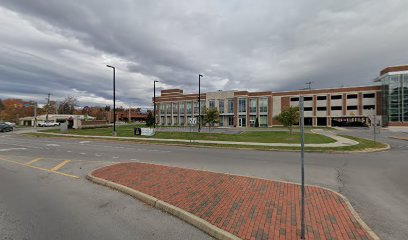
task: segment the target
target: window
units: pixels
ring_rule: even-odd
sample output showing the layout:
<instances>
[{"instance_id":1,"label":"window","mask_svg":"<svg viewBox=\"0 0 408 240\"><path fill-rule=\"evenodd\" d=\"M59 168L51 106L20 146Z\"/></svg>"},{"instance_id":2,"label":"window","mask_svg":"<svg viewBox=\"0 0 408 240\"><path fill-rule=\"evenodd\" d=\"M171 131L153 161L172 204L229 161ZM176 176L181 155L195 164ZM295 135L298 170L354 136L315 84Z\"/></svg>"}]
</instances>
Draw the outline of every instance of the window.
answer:
<instances>
[{"instance_id":1,"label":"window","mask_svg":"<svg viewBox=\"0 0 408 240\"><path fill-rule=\"evenodd\" d=\"M232 99L228 99L228 113L234 113L234 100Z\"/></svg>"},{"instance_id":2,"label":"window","mask_svg":"<svg viewBox=\"0 0 408 240\"><path fill-rule=\"evenodd\" d=\"M304 101L312 101L313 99L313 97L304 97Z\"/></svg>"},{"instance_id":3,"label":"window","mask_svg":"<svg viewBox=\"0 0 408 240\"><path fill-rule=\"evenodd\" d=\"M335 100L342 99L342 95L332 95L331 98L333 100Z\"/></svg>"},{"instance_id":4,"label":"window","mask_svg":"<svg viewBox=\"0 0 408 240\"><path fill-rule=\"evenodd\" d=\"M359 108L355 105L351 105L353 106L347 106L347 110L356 110Z\"/></svg>"},{"instance_id":5,"label":"window","mask_svg":"<svg viewBox=\"0 0 408 240\"><path fill-rule=\"evenodd\" d=\"M332 105L331 110L335 111L338 110L342 110L342 106L333 106Z\"/></svg>"},{"instance_id":6,"label":"window","mask_svg":"<svg viewBox=\"0 0 408 240\"><path fill-rule=\"evenodd\" d=\"M327 109L327 107L317 107L317 111L326 111Z\"/></svg>"},{"instance_id":7,"label":"window","mask_svg":"<svg viewBox=\"0 0 408 240\"><path fill-rule=\"evenodd\" d=\"M180 102L179 106L179 110L181 115L184 115L185 109L185 102Z\"/></svg>"},{"instance_id":8,"label":"window","mask_svg":"<svg viewBox=\"0 0 408 240\"><path fill-rule=\"evenodd\" d=\"M184 116L181 116L180 119L180 125L184 125L185 123Z\"/></svg>"},{"instance_id":9,"label":"window","mask_svg":"<svg viewBox=\"0 0 408 240\"><path fill-rule=\"evenodd\" d=\"M172 110L171 107L172 106L171 103L170 104L166 104L166 112L169 116L170 115Z\"/></svg>"},{"instance_id":10,"label":"window","mask_svg":"<svg viewBox=\"0 0 408 240\"><path fill-rule=\"evenodd\" d=\"M191 102L187 102L187 114L191 114L192 112L192 103Z\"/></svg>"},{"instance_id":11,"label":"window","mask_svg":"<svg viewBox=\"0 0 408 240\"><path fill-rule=\"evenodd\" d=\"M304 107L304 111L313 111L313 107Z\"/></svg>"},{"instance_id":12,"label":"window","mask_svg":"<svg viewBox=\"0 0 408 240\"><path fill-rule=\"evenodd\" d=\"M219 100L219 112L220 114L224 113L224 100Z\"/></svg>"},{"instance_id":13,"label":"window","mask_svg":"<svg viewBox=\"0 0 408 240\"><path fill-rule=\"evenodd\" d=\"M215 108L215 100L209 100L209 108Z\"/></svg>"},{"instance_id":14,"label":"window","mask_svg":"<svg viewBox=\"0 0 408 240\"><path fill-rule=\"evenodd\" d=\"M163 125L165 124L165 120L164 116L161 116L160 119L160 124Z\"/></svg>"},{"instance_id":15,"label":"window","mask_svg":"<svg viewBox=\"0 0 408 240\"><path fill-rule=\"evenodd\" d=\"M178 104L177 103L173 103L173 114L178 114L178 105L177 107Z\"/></svg>"},{"instance_id":16,"label":"window","mask_svg":"<svg viewBox=\"0 0 408 240\"><path fill-rule=\"evenodd\" d=\"M375 105L365 105L364 104L363 109L368 110L374 110L375 109Z\"/></svg>"},{"instance_id":17,"label":"window","mask_svg":"<svg viewBox=\"0 0 408 240\"><path fill-rule=\"evenodd\" d=\"M242 113L246 112L246 103L247 101L246 100L248 99L244 98L238 98L238 112L244 112Z\"/></svg>"},{"instance_id":18,"label":"window","mask_svg":"<svg viewBox=\"0 0 408 240\"><path fill-rule=\"evenodd\" d=\"M375 93L365 93L367 94L363 94L363 98L375 98Z\"/></svg>"},{"instance_id":19,"label":"window","mask_svg":"<svg viewBox=\"0 0 408 240\"><path fill-rule=\"evenodd\" d=\"M357 99L357 94L349 94L348 96L347 94L347 99Z\"/></svg>"},{"instance_id":20,"label":"window","mask_svg":"<svg viewBox=\"0 0 408 240\"><path fill-rule=\"evenodd\" d=\"M170 126L171 124L171 118L169 115L167 118L167 125Z\"/></svg>"},{"instance_id":21,"label":"window","mask_svg":"<svg viewBox=\"0 0 408 240\"><path fill-rule=\"evenodd\" d=\"M201 114L205 114L206 102L207 101L201 101L201 105L200 108ZM215 107L215 104L214 105Z\"/></svg>"},{"instance_id":22,"label":"window","mask_svg":"<svg viewBox=\"0 0 408 240\"><path fill-rule=\"evenodd\" d=\"M198 114L198 102L196 101L194 101L194 114Z\"/></svg>"},{"instance_id":23,"label":"window","mask_svg":"<svg viewBox=\"0 0 408 240\"><path fill-rule=\"evenodd\" d=\"M163 115L165 114L165 104L160 104L160 114Z\"/></svg>"},{"instance_id":24,"label":"window","mask_svg":"<svg viewBox=\"0 0 408 240\"><path fill-rule=\"evenodd\" d=\"M267 115L261 115L259 118L259 126L262 127L267 127L268 125Z\"/></svg>"},{"instance_id":25,"label":"window","mask_svg":"<svg viewBox=\"0 0 408 240\"><path fill-rule=\"evenodd\" d=\"M178 125L178 117L173 117L173 125Z\"/></svg>"},{"instance_id":26,"label":"window","mask_svg":"<svg viewBox=\"0 0 408 240\"><path fill-rule=\"evenodd\" d=\"M261 98L259 99L260 111L262 113L267 113L268 111L268 98Z\"/></svg>"},{"instance_id":27,"label":"window","mask_svg":"<svg viewBox=\"0 0 408 240\"><path fill-rule=\"evenodd\" d=\"M327 98L327 96L317 96L317 100L326 100Z\"/></svg>"},{"instance_id":28,"label":"window","mask_svg":"<svg viewBox=\"0 0 408 240\"><path fill-rule=\"evenodd\" d=\"M299 97L292 97L290 100L290 101L295 102L295 101L299 101Z\"/></svg>"},{"instance_id":29,"label":"window","mask_svg":"<svg viewBox=\"0 0 408 240\"><path fill-rule=\"evenodd\" d=\"M257 111L257 99L250 99L250 113L256 113Z\"/></svg>"}]
</instances>

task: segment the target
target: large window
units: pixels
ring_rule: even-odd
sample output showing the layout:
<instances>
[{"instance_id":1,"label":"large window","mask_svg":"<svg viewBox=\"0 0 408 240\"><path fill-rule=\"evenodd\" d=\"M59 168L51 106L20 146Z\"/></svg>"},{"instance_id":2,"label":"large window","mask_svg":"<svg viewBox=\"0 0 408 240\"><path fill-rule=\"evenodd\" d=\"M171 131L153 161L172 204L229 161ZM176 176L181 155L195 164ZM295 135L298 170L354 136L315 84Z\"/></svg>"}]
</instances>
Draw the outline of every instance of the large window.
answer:
<instances>
[{"instance_id":1,"label":"large window","mask_svg":"<svg viewBox=\"0 0 408 240\"><path fill-rule=\"evenodd\" d=\"M349 94L348 96L347 94L347 99L357 99L357 94Z\"/></svg>"},{"instance_id":2,"label":"large window","mask_svg":"<svg viewBox=\"0 0 408 240\"><path fill-rule=\"evenodd\" d=\"M187 102L187 114L192 114L192 102Z\"/></svg>"},{"instance_id":3,"label":"large window","mask_svg":"<svg viewBox=\"0 0 408 240\"><path fill-rule=\"evenodd\" d=\"M266 127L268 126L268 122L267 115L260 115L259 120L260 127Z\"/></svg>"},{"instance_id":4,"label":"large window","mask_svg":"<svg viewBox=\"0 0 408 240\"><path fill-rule=\"evenodd\" d=\"M367 94L363 94L363 98L375 98L375 93L365 93Z\"/></svg>"},{"instance_id":5,"label":"large window","mask_svg":"<svg viewBox=\"0 0 408 240\"><path fill-rule=\"evenodd\" d=\"M220 114L224 113L224 100L219 100L219 112Z\"/></svg>"},{"instance_id":6,"label":"large window","mask_svg":"<svg viewBox=\"0 0 408 240\"><path fill-rule=\"evenodd\" d=\"M342 99L342 95L332 95L331 98L331 100L337 100Z\"/></svg>"},{"instance_id":7,"label":"large window","mask_svg":"<svg viewBox=\"0 0 408 240\"><path fill-rule=\"evenodd\" d=\"M357 110L358 108L358 106L354 105L350 105L352 106L347 106L347 110Z\"/></svg>"},{"instance_id":8,"label":"large window","mask_svg":"<svg viewBox=\"0 0 408 240\"><path fill-rule=\"evenodd\" d=\"M198 110L199 107L198 105L198 101L194 101L194 114L198 114L199 108Z\"/></svg>"},{"instance_id":9,"label":"large window","mask_svg":"<svg viewBox=\"0 0 408 240\"><path fill-rule=\"evenodd\" d=\"M215 100L209 100L209 108L215 108Z\"/></svg>"},{"instance_id":10,"label":"large window","mask_svg":"<svg viewBox=\"0 0 408 240\"><path fill-rule=\"evenodd\" d=\"M165 114L165 104L160 104L160 114L163 115Z\"/></svg>"},{"instance_id":11,"label":"large window","mask_svg":"<svg viewBox=\"0 0 408 240\"><path fill-rule=\"evenodd\" d=\"M238 98L238 112L243 113L247 112L246 111L246 107L247 99L245 98Z\"/></svg>"},{"instance_id":12,"label":"large window","mask_svg":"<svg viewBox=\"0 0 408 240\"><path fill-rule=\"evenodd\" d=\"M174 115L178 114L178 103L173 103L173 115Z\"/></svg>"},{"instance_id":13,"label":"large window","mask_svg":"<svg viewBox=\"0 0 408 240\"><path fill-rule=\"evenodd\" d=\"M251 100L250 98L250 113L252 113L256 114L257 110L257 99L252 98Z\"/></svg>"},{"instance_id":14,"label":"large window","mask_svg":"<svg viewBox=\"0 0 408 240\"><path fill-rule=\"evenodd\" d=\"M234 100L232 99L228 99L228 113L234 113Z\"/></svg>"},{"instance_id":15,"label":"large window","mask_svg":"<svg viewBox=\"0 0 408 240\"><path fill-rule=\"evenodd\" d=\"M166 105L166 111L167 115L171 115L171 103L167 104Z\"/></svg>"},{"instance_id":16,"label":"large window","mask_svg":"<svg viewBox=\"0 0 408 240\"><path fill-rule=\"evenodd\" d=\"M326 100L327 98L327 96L317 96L317 100Z\"/></svg>"},{"instance_id":17,"label":"large window","mask_svg":"<svg viewBox=\"0 0 408 240\"><path fill-rule=\"evenodd\" d=\"M260 109L260 113L267 113L268 111L268 98L260 98L259 101Z\"/></svg>"},{"instance_id":18,"label":"large window","mask_svg":"<svg viewBox=\"0 0 408 240\"><path fill-rule=\"evenodd\" d=\"M334 111L338 110L342 110L342 106L331 106L331 110Z\"/></svg>"},{"instance_id":19,"label":"large window","mask_svg":"<svg viewBox=\"0 0 408 240\"><path fill-rule=\"evenodd\" d=\"M384 117L383 122L408 122L408 74L400 74L398 75L385 76L382 80L383 88L383 104Z\"/></svg>"},{"instance_id":20,"label":"large window","mask_svg":"<svg viewBox=\"0 0 408 240\"><path fill-rule=\"evenodd\" d=\"M179 107L179 109L180 115L184 115L185 109L185 102L180 102Z\"/></svg>"}]
</instances>

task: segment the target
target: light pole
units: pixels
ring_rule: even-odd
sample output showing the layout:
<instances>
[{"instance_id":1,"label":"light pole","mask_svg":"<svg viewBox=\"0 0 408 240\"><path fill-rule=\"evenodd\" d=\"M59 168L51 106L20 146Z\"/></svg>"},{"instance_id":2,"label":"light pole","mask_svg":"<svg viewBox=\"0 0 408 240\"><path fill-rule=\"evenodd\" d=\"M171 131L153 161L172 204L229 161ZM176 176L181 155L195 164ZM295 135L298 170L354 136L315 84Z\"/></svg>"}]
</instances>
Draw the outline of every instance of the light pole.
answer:
<instances>
[{"instance_id":1,"label":"light pole","mask_svg":"<svg viewBox=\"0 0 408 240\"><path fill-rule=\"evenodd\" d=\"M155 92L156 86L155 88L156 82L158 82L160 81L154 80L154 128L156 128L156 96Z\"/></svg>"},{"instance_id":2,"label":"light pole","mask_svg":"<svg viewBox=\"0 0 408 240\"><path fill-rule=\"evenodd\" d=\"M201 81L201 77L203 77L203 75L199 74L199 87L198 102L199 112L198 127L198 132L200 132L201 128L201 94L200 89Z\"/></svg>"},{"instance_id":3,"label":"light pole","mask_svg":"<svg viewBox=\"0 0 408 240\"><path fill-rule=\"evenodd\" d=\"M116 109L115 100L116 100L115 97L115 67L114 67L110 65L105 65L108 67L113 69L113 119L114 125L113 136L116 136L117 135L116 130L116 111L115 107Z\"/></svg>"},{"instance_id":4,"label":"light pole","mask_svg":"<svg viewBox=\"0 0 408 240\"><path fill-rule=\"evenodd\" d=\"M300 114L300 130L301 150L301 239L304 240L305 238L305 218L304 199L305 195L304 182L304 97L300 95L300 100L299 104L300 106L299 110Z\"/></svg>"}]
</instances>

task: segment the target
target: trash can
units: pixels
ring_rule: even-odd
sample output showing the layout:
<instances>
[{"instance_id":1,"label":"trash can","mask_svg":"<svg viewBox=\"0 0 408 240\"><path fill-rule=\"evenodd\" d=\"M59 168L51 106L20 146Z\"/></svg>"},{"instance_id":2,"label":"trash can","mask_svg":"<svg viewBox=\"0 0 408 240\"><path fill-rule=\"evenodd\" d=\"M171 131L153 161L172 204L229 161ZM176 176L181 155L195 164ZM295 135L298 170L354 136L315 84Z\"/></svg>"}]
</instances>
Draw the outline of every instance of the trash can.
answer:
<instances>
[{"instance_id":1,"label":"trash can","mask_svg":"<svg viewBox=\"0 0 408 240\"><path fill-rule=\"evenodd\" d=\"M141 135L141 128L134 128L134 135Z\"/></svg>"}]
</instances>

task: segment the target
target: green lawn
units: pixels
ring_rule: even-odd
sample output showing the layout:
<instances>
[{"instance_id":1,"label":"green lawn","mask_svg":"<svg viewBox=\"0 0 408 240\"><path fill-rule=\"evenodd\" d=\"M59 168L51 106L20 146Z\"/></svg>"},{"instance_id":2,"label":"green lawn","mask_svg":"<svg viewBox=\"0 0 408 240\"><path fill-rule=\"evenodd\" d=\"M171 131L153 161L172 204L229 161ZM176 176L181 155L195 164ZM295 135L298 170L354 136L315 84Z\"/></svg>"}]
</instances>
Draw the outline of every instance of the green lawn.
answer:
<instances>
[{"instance_id":1,"label":"green lawn","mask_svg":"<svg viewBox=\"0 0 408 240\"><path fill-rule=\"evenodd\" d=\"M152 138L173 139L183 139L202 140L225 141L248 142L275 143L299 143L300 139L300 133L294 133L291 135L286 131L255 131L253 132L245 132L238 134L205 133L190 132L157 132ZM113 126L108 128L83 129L79 130L70 130L65 133L72 134L102 136L112 136ZM335 142L335 140L328 137L317 134L309 133L305 133L305 143L328 143ZM141 127L143 126L131 125L122 125L117 127L117 136L122 137L133 137L133 127ZM59 133L59 130L45 130L48 132L54 132Z\"/></svg>"}]
</instances>

